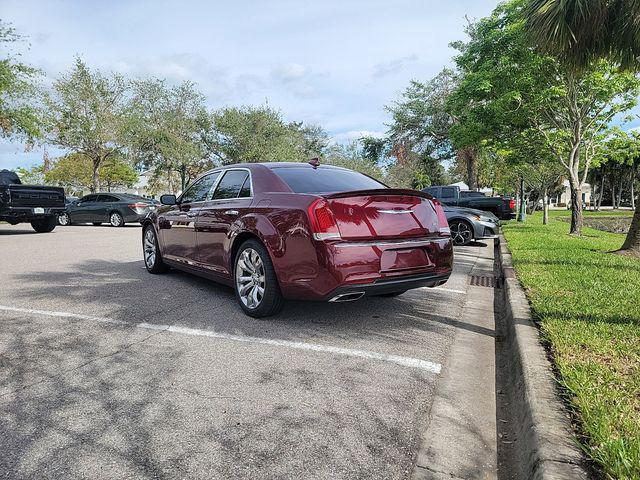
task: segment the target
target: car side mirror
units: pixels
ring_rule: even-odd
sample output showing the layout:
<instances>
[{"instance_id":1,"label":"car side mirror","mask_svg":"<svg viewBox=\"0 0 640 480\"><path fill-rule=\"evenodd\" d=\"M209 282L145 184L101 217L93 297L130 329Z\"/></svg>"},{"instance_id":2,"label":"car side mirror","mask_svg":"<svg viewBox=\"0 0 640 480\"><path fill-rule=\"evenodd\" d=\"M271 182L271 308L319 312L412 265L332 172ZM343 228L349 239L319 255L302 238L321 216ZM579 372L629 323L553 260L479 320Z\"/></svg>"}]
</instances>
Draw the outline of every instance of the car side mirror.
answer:
<instances>
[{"instance_id":1,"label":"car side mirror","mask_svg":"<svg viewBox=\"0 0 640 480\"><path fill-rule=\"evenodd\" d=\"M177 199L175 195L167 194L163 195L161 195L160 200L160 202L164 205L176 205L177 203Z\"/></svg>"}]
</instances>

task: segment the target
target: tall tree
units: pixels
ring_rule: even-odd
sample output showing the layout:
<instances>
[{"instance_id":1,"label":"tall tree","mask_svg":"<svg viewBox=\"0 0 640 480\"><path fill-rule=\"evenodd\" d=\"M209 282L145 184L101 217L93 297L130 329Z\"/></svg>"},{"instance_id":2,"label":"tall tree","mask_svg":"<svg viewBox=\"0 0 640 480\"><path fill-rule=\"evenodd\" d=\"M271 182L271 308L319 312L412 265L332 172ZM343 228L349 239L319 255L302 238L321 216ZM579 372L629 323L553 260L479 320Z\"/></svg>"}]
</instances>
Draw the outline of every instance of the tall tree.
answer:
<instances>
[{"instance_id":1,"label":"tall tree","mask_svg":"<svg viewBox=\"0 0 640 480\"><path fill-rule=\"evenodd\" d=\"M412 81L402 94L401 98L385 109L392 115L392 122L389 126L388 137L390 155L396 158L396 165L392 166L392 177L396 179L393 183L404 185L410 180L410 176L424 178L429 176L430 172L424 169L434 161L450 160L457 155L451 140L450 131L456 120L447 107L448 98L457 87L460 77L451 69L443 69L439 74L427 82ZM473 189L477 187L477 170L475 150L465 150L464 160L469 166L467 179ZM408 167L415 169L409 172ZM461 149L458 154L463 155ZM419 159L428 160L424 162Z\"/></svg>"},{"instance_id":2,"label":"tall tree","mask_svg":"<svg viewBox=\"0 0 640 480\"><path fill-rule=\"evenodd\" d=\"M11 26L0 21L0 43L3 47L3 54L0 60L0 137L20 137L30 141L41 136L41 118L37 105L34 100L38 92L35 82L39 71L21 62L16 54L10 53L10 47L22 39Z\"/></svg>"},{"instance_id":3,"label":"tall tree","mask_svg":"<svg viewBox=\"0 0 640 480\"><path fill-rule=\"evenodd\" d=\"M633 0L531 0L525 12L528 33L542 51L555 55L572 71L580 71L588 67L595 59L606 58L626 69L637 71L640 67L640 2ZM640 202L636 202L636 209L629 232L620 250L640 254Z\"/></svg>"},{"instance_id":4,"label":"tall tree","mask_svg":"<svg viewBox=\"0 0 640 480\"><path fill-rule=\"evenodd\" d=\"M294 122L290 123L285 122L280 112L268 106L224 108L213 113L213 148L220 161L225 164L246 162L297 161L303 161L312 156L321 155L326 149L329 142L325 131L317 126L306 126L301 123Z\"/></svg>"},{"instance_id":5,"label":"tall tree","mask_svg":"<svg viewBox=\"0 0 640 480\"><path fill-rule=\"evenodd\" d=\"M91 71L80 58L76 58L74 68L54 82L52 93L47 100L48 120L48 141L71 152L80 154L90 159L92 163L92 192L99 188L99 169L103 162L120 151L122 147L121 131L128 84L119 74L105 75L98 71Z\"/></svg>"},{"instance_id":6,"label":"tall tree","mask_svg":"<svg viewBox=\"0 0 640 480\"><path fill-rule=\"evenodd\" d=\"M460 114L459 122L452 130L452 135L473 139L477 142L491 142L512 136L518 132L535 130L546 141L545 150L551 153L564 168L570 183L572 219L570 233L579 235L583 224L582 209L582 188L594 157L613 117L635 106L640 83L631 73L621 72L605 61L593 62L579 74L558 62L555 58L537 53L530 46L521 15L527 3L515 0L498 6L491 15L469 26L470 42L458 46L461 53L456 60L464 75L460 86L452 96L453 109Z\"/></svg>"},{"instance_id":7,"label":"tall tree","mask_svg":"<svg viewBox=\"0 0 640 480\"><path fill-rule=\"evenodd\" d=\"M191 179L213 165L210 134L212 126L211 119L205 105L205 99L193 83L185 82L176 86L168 86L164 80L150 79L134 82L133 95L127 111L124 131L130 157L134 163L153 169L156 176L165 176L171 181L173 172L178 173L180 180L180 187L183 191ZM173 190L175 185L170 185Z\"/></svg>"}]
</instances>

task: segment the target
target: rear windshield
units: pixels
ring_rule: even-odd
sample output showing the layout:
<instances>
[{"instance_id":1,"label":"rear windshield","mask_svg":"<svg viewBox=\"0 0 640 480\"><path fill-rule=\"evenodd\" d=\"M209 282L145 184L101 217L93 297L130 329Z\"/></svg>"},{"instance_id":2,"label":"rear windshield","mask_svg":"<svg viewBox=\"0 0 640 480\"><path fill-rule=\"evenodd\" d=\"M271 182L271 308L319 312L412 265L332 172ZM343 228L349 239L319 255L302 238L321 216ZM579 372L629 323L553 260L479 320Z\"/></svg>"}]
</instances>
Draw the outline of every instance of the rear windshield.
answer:
<instances>
[{"instance_id":1,"label":"rear windshield","mask_svg":"<svg viewBox=\"0 0 640 480\"><path fill-rule=\"evenodd\" d=\"M325 169L321 168L316 169L305 167L277 167L272 169L296 193L330 193L359 190L388 188L385 185L365 175L354 171L330 168Z\"/></svg>"}]
</instances>

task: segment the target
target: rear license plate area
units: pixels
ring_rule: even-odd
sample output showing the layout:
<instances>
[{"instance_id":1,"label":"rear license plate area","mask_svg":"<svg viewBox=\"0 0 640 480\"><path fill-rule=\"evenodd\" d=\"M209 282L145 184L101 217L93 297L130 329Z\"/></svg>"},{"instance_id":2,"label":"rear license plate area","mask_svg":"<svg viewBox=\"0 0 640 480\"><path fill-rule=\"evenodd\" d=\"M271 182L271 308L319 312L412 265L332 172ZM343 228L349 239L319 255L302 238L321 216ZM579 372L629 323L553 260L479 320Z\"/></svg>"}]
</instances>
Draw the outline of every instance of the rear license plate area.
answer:
<instances>
[{"instance_id":1,"label":"rear license plate area","mask_svg":"<svg viewBox=\"0 0 640 480\"><path fill-rule=\"evenodd\" d=\"M33 214L43 214L45 213L45 209L42 207L36 207L34 208L33 209Z\"/></svg>"},{"instance_id":2,"label":"rear license plate area","mask_svg":"<svg viewBox=\"0 0 640 480\"><path fill-rule=\"evenodd\" d=\"M433 265L425 249L421 248L414 248L410 249L387 250L383 251L380 259L381 271L396 271L422 269Z\"/></svg>"}]
</instances>

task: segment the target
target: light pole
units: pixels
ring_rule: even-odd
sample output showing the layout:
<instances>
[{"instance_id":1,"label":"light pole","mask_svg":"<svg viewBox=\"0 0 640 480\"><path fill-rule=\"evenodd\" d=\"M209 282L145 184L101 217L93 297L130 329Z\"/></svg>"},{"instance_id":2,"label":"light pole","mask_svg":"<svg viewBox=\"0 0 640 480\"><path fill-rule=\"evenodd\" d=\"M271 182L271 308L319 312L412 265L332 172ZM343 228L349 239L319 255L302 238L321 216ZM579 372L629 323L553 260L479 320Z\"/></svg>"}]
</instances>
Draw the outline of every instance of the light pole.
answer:
<instances>
[{"instance_id":1,"label":"light pole","mask_svg":"<svg viewBox=\"0 0 640 480\"><path fill-rule=\"evenodd\" d=\"M524 179L525 178L521 177L520 182L520 208L518 213L518 217L517 221L520 222L525 222L526 218L526 205L524 191Z\"/></svg>"}]
</instances>

